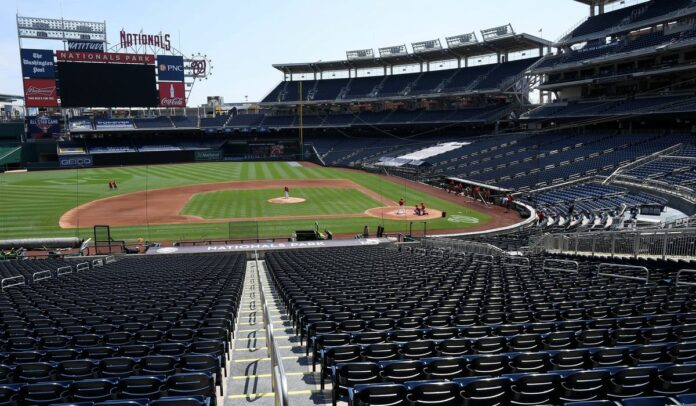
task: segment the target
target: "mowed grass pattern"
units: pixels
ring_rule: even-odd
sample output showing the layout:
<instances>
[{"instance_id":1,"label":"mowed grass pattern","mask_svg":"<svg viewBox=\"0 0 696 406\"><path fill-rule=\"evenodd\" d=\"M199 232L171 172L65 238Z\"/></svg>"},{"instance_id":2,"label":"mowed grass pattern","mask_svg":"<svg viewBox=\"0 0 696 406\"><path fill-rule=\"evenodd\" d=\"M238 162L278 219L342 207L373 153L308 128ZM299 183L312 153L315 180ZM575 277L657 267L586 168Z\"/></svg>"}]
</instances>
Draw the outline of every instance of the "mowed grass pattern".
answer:
<instances>
[{"instance_id":1,"label":"mowed grass pattern","mask_svg":"<svg viewBox=\"0 0 696 406\"><path fill-rule=\"evenodd\" d=\"M380 204L365 194L354 189L336 188L291 188L291 196L307 199L305 202L292 204L269 203L268 200L282 196L282 191L275 189L243 190L228 190L195 194L184 208L180 214L197 216L207 219L236 218L260 218L290 216L324 215L341 214L357 214L371 208L378 207Z\"/></svg>"},{"instance_id":2,"label":"mowed grass pattern","mask_svg":"<svg viewBox=\"0 0 696 406\"><path fill-rule=\"evenodd\" d=\"M451 214L462 213L479 219L482 224L489 220L488 216L407 188L396 178L387 179L362 172L329 168L295 167L283 162L228 163L227 162L203 163L45 171L22 173L0 173L0 239L19 238L76 236L87 238L92 236L91 228L61 229L58 223L61 216L74 207L94 200L125 193L195 184L245 180L286 179L347 179L366 187L394 201L398 201L402 196L410 204L423 201L430 207L446 211ZM150 226L144 218L138 220L139 226L111 228L114 239L133 240L139 238L154 240L164 240L230 238L239 235L226 224L217 223ZM321 227L329 229L335 233L359 233L366 224L374 229L382 220L371 218L367 219L321 219ZM259 224L259 234L268 237L289 235L294 230L310 226L314 222L284 221L269 221ZM444 219L428 221L428 230L444 230L454 228L462 229L468 224L453 224ZM389 232L408 230L408 222L386 221L382 222ZM117 191L108 190L108 180L117 180L119 187ZM150 205L149 210L157 210ZM108 225L108 217L103 222Z\"/></svg>"}]
</instances>

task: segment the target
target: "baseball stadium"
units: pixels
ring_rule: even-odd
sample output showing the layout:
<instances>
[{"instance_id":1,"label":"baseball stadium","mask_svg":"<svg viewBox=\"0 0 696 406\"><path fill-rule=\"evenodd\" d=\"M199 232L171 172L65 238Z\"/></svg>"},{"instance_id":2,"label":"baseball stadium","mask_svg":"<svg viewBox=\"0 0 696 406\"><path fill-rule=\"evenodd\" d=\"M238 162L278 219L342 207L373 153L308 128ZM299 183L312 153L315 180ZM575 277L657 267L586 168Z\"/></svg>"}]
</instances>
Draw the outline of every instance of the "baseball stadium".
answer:
<instances>
[{"instance_id":1,"label":"baseball stadium","mask_svg":"<svg viewBox=\"0 0 696 406\"><path fill-rule=\"evenodd\" d=\"M493 1L479 7L447 2L453 15L425 24L431 10L421 10L423 24L409 29L435 39L379 47L420 13L392 0L362 7L316 2L264 9L271 4L211 4L196 17L171 6L161 18L186 17L207 40L222 36L218 20L250 15L258 31L254 44L238 43L234 60L211 41L186 41L166 30L129 26L126 15L109 6L86 13L81 0L60 2L60 16L33 14L50 8L18 0L16 15L2 14L0 53L0 179L0 406L235 406L239 405L458 406L660 406L696 404L696 0L579 0ZM312 28L305 24L280 39L278 16L336 26L312 42L298 43ZM359 15L374 23L374 46L330 54L337 44L362 41L368 25L350 24L350 42L342 24ZM272 79L261 95L251 96L229 87L237 73L235 86L253 87ZM536 3L540 15L519 9L521 3ZM141 5L146 10L163 6L159 1Z\"/></svg>"}]
</instances>

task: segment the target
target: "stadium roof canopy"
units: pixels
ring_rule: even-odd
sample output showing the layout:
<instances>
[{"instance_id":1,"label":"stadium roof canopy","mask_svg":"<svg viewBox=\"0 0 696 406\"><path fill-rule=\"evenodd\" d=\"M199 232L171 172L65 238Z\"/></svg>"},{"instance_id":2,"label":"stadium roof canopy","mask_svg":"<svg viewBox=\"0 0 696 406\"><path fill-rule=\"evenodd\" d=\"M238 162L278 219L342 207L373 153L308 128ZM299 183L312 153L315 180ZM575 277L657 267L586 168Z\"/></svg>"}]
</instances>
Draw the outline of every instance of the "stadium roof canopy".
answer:
<instances>
[{"instance_id":1,"label":"stadium roof canopy","mask_svg":"<svg viewBox=\"0 0 696 406\"><path fill-rule=\"evenodd\" d=\"M447 38L448 47L442 48L438 40L412 44L416 50L421 44L437 44L433 46L425 47L423 51L407 52L405 45L385 48L380 48L380 57L374 56L372 50L365 50L359 51L369 56L343 60L302 63L274 64L273 67L286 74L292 74L360 69L372 69L414 64L452 60L495 54L504 55L510 53L550 47L553 42L528 34L515 34L510 26L509 34L488 36L488 30L482 31L483 40L479 42L474 33L466 35L467 41L459 41L463 36ZM392 52L397 50L398 49L402 52Z\"/></svg>"},{"instance_id":2,"label":"stadium roof canopy","mask_svg":"<svg viewBox=\"0 0 696 406\"><path fill-rule=\"evenodd\" d=\"M25 98L22 96L13 95L5 94L0 94L0 102L13 102L18 100L22 100Z\"/></svg>"}]
</instances>

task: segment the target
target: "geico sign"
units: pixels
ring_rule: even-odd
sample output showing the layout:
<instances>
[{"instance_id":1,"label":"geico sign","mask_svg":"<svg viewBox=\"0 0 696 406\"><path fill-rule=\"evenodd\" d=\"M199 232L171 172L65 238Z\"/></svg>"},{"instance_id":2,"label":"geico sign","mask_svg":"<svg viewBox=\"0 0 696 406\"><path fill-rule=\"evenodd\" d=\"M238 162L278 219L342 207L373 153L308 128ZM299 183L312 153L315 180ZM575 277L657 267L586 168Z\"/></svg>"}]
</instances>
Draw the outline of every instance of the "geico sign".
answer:
<instances>
[{"instance_id":1,"label":"geico sign","mask_svg":"<svg viewBox=\"0 0 696 406\"><path fill-rule=\"evenodd\" d=\"M93 161L91 157L80 157L78 158L61 158L60 161L60 166L91 166Z\"/></svg>"}]
</instances>

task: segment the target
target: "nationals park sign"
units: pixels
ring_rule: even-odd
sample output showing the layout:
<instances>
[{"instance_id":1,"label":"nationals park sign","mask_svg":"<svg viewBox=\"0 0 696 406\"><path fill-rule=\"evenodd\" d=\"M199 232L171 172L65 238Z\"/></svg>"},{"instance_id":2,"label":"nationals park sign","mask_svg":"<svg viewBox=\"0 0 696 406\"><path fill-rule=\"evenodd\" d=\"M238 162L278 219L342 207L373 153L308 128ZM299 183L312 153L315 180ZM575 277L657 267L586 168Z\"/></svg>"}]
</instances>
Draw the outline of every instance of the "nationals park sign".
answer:
<instances>
[{"instance_id":1,"label":"nationals park sign","mask_svg":"<svg viewBox=\"0 0 696 406\"><path fill-rule=\"evenodd\" d=\"M77 51L57 51L56 56L58 61L73 62L92 62L111 63L134 64L146 64L153 65L155 62L155 55L139 54L113 53L83 52Z\"/></svg>"},{"instance_id":2,"label":"nationals park sign","mask_svg":"<svg viewBox=\"0 0 696 406\"><path fill-rule=\"evenodd\" d=\"M174 254L211 253L239 252L262 251L272 251L294 249L306 249L327 248L346 247L375 246L393 243L392 239L384 238L370 238L366 239L329 240L319 241L289 242L276 242L260 243L215 245L205 246L189 246L167 247L149 249L146 254L151 255Z\"/></svg>"}]
</instances>

